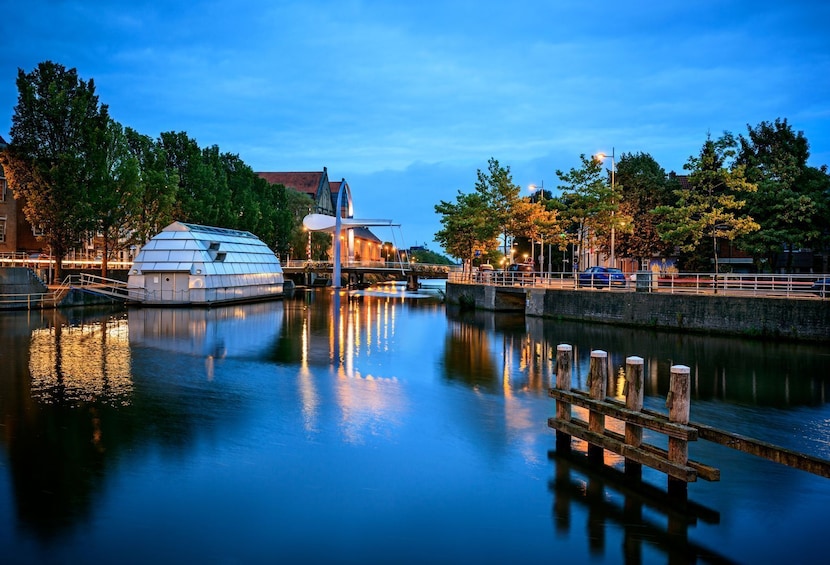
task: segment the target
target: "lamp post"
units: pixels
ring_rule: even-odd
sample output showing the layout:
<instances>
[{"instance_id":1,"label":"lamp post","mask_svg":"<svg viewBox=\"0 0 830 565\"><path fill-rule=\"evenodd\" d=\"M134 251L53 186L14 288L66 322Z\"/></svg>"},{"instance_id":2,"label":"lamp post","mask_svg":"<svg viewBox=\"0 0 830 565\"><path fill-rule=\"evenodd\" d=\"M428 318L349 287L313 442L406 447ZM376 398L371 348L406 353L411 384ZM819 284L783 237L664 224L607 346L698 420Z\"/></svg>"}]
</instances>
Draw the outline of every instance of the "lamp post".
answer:
<instances>
[{"instance_id":1,"label":"lamp post","mask_svg":"<svg viewBox=\"0 0 830 565\"><path fill-rule=\"evenodd\" d=\"M615 212L613 209L611 213L612 219L611 224L610 257L610 266L615 268L615 227L614 218ZM611 163L611 188L612 198L616 197L615 196L615 150L612 146ZM597 153L596 158L601 161L609 157L605 153Z\"/></svg>"}]
</instances>

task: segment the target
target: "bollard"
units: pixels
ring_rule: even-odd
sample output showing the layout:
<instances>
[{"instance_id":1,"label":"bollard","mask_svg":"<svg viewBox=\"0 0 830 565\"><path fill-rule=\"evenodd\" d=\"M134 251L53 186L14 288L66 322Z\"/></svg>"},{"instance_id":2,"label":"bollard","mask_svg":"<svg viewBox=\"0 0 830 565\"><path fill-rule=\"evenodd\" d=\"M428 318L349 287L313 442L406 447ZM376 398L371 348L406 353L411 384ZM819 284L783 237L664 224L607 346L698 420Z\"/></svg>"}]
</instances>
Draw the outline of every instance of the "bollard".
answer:
<instances>
[{"instance_id":1,"label":"bollard","mask_svg":"<svg viewBox=\"0 0 830 565\"><path fill-rule=\"evenodd\" d=\"M593 350L591 354L588 382L590 390L590 397L595 400L604 401L606 396L606 391L608 375L607 364L607 352L600 350ZM589 413L589 418L588 427L589 431L599 434L604 434L605 428L605 417L602 413L591 410ZM603 447L589 443L588 448L588 453L589 459L600 463L604 462Z\"/></svg>"},{"instance_id":2,"label":"bollard","mask_svg":"<svg viewBox=\"0 0 830 565\"><path fill-rule=\"evenodd\" d=\"M556 387L560 390L570 392L571 388L572 346L567 344L559 344L557 350ZM560 400L556 401L556 418L566 422L571 420L571 404ZM556 447L557 451L569 451L571 447L571 435L556 430Z\"/></svg>"},{"instance_id":3,"label":"bollard","mask_svg":"<svg viewBox=\"0 0 830 565\"><path fill-rule=\"evenodd\" d=\"M690 404L690 367L682 365L671 366L670 387L665 406L669 409L669 420L674 423L689 424ZM677 438L669 437L668 450L668 457L671 462L682 465L686 465L688 461L688 442ZM687 494L687 482L669 477L668 482L668 488L669 494L685 499Z\"/></svg>"},{"instance_id":4,"label":"bollard","mask_svg":"<svg viewBox=\"0 0 830 565\"><path fill-rule=\"evenodd\" d=\"M631 356L626 359L625 381L624 392L626 399L626 408L630 410L641 411L643 407L643 400L644 362L643 357ZM642 443L643 431L641 426L625 422L625 443L636 448L640 447ZM642 474L642 464L626 459L624 463L625 474L632 477L641 478Z\"/></svg>"}]
</instances>

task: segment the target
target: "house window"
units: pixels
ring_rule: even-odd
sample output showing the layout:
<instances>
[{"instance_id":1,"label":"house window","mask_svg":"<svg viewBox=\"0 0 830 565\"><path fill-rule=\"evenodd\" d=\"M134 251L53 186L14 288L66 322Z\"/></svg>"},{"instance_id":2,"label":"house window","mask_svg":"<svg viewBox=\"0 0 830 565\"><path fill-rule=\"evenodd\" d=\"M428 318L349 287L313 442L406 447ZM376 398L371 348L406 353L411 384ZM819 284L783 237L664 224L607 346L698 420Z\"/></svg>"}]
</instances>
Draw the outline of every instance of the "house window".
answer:
<instances>
[{"instance_id":1,"label":"house window","mask_svg":"<svg viewBox=\"0 0 830 565\"><path fill-rule=\"evenodd\" d=\"M8 185L7 187L7 182L4 178L0 178L0 202L5 202L6 200L7 191Z\"/></svg>"},{"instance_id":2,"label":"house window","mask_svg":"<svg viewBox=\"0 0 830 565\"><path fill-rule=\"evenodd\" d=\"M44 228L42 224L40 224L36 226L32 226L32 231L34 236L37 237L43 237L45 234Z\"/></svg>"},{"instance_id":3,"label":"house window","mask_svg":"<svg viewBox=\"0 0 830 565\"><path fill-rule=\"evenodd\" d=\"M6 240L6 227L7 219L5 216L1 216L3 217L0 217L0 243L5 242Z\"/></svg>"}]
</instances>

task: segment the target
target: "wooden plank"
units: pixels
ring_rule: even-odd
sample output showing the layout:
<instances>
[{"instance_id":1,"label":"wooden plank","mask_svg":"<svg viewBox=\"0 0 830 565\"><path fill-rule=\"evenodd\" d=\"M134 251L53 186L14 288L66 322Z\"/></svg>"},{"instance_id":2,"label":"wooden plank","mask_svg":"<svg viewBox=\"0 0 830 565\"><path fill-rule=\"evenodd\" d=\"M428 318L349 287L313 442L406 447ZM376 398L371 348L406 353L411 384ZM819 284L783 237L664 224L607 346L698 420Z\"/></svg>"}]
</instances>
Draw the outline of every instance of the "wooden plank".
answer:
<instances>
[{"instance_id":1,"label":"wooden plank","mask_svg":"<svg viewBox=\"0 0 830 565\"><path fill-rule=\"evenodd\" d=\"M699 478L712 482L720 481L720 469L689 459L686 464L697 472ZM667 450L648 444L641 444L640 449L652 454L668 459L668 454ZM625 438L623 434L619 434L610 430L606 430L606 434L620 442L624 442Z\"/></svg>"},{"instance_id":2,"label":"wooden plank","mask_svg":"<svg viewBox=\"0 0 830 565\"><path fill-rule=\"evenodd\" d=\"M621 403L607 399L603 401L593 400L580 391L574 391L566 392L552 387L549 391L549 396L559 401L567 402L580 407L599 412L616 419L638 425L669 436L688 441L694 441L698 439L698 432L696 427L686 425L671 423L666 416L655 413L633 411L625 408Z\"/></svg>"},{"instance_id":3,"label":"wooden plank","mask_svg":"<svg viewBox=\"0 0 830 565\"><path fill-rule=\"evenodd\" d=\"M718 429L704 424L690 423L699 430L700 438L785 465L793 468L809 472L830 479L830 461L825 460L748 437Z\"/></svg>"},{"instance_id":4,"label":"wooden plank","mask_svg":"<svg viewBox=\"0 0 830 565\"><path fill-rule=\"evenodd\" d=\"M640 448L635 448L606 435L596 433L588 430L587 423L577 419L567 422L549 418L548 423L549 427L586 441L591 445L598 446L664 473L671 477L687 482L695 482L697 478L697 470L687 465L680 465L672 463L660 455L649 453Z\"/></svg>"},{"instance_id":5,"label":"wooden plank","mask_svg":"<svg viewBox=\"0 0 830 565\"><path fill-rule=\"evenodd\" d=\"M715 443L767 459L771 461L830 479L830 461L819 458L738 434L719 429L708 425L695 422L689 422L689 426L695 430L697 438ZM572 391L568 393L560 390L550 389L549 396L556 398L561 397L575 405L587 408L586 402L594 402L579 391ZM613 407L617 407L621 415L618 419L626 421L624 405L618 400L606 398L605 402ZM666 416L656 411L644 408L640 416L647 418L653 418L659 421ZM648 428L669 435L665 430L654 427L644 421L639 421L639 416L633 416L631 421ZM705 475L711 475L711 471L701 471L700 476L705 479ZM611 417L615 417L612 412L607 412Z\"/></svg>"}]
</instances>

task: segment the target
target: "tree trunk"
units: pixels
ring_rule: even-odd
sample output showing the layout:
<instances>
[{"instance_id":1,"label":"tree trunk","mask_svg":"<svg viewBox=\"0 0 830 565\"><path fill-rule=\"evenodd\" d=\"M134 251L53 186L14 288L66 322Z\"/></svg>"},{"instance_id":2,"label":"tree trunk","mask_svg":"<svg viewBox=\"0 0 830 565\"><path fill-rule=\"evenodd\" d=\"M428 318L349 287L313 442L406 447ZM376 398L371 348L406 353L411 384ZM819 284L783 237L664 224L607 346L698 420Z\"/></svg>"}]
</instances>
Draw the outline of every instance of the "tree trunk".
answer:
<instances>
[{"instance_id":1,"label":"tree trunk","mask_svg":"<svg viewBox=\"0 0 830 565\"><path fill-rule=\"evenodd\" d=\"M102 256L101 270L101 274L102 278L106 278L108 271L108 261L109 245L109 241L108 230L104 230L104 235L103 242L104 246Z\"/></svg>"}]
</instances>

